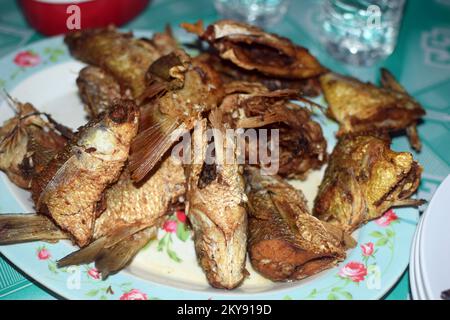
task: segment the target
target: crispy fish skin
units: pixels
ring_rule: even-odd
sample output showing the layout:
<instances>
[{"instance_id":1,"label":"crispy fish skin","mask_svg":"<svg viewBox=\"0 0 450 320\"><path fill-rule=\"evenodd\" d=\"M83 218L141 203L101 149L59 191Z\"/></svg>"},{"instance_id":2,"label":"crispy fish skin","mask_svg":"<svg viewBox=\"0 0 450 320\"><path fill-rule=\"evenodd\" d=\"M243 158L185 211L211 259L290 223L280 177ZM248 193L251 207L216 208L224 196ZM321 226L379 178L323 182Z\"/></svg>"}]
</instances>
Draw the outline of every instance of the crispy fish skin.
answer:
<instances>
[{"instance_id":1,"label":"crispy fish skin","mask_svg":"<svg viewBox=\"0 0 450 320\"><path fill-rule=\"evenodd\" d=\"M163 161L149 178L138 185L131 179L129 170L125 169L116 183L106 190L105 195L106 209L96 221L94 235L94 239L113 233L115 229L126 226L135 225L152 226L159 218L167 213L169 206L176 203L179 198L184 196L186 191L186 180L184 170L182 164L171 156Z\"/></svg>"},{"instance_id":2,"label":"crispy fish skin","mask_svg":"<svg viewBox=\"0 0 450 320\"><path fill-rule=\"evenodd\" d=\"M289 89L295 90L300 94L309 97L317 97L321 92L320 82L319 81L318 76L304 79L290 79L273 77L267 76L255 70L246 70L236 66L232 62L222 59L216 54L212 52L204 52L194 58L208 64L217 71L220 76L223 83L226 84L233 82L239 81L255 83L260 83L270 90Z\"/></svg>"},{"instance_id":3,"label":"crispy fish skin","mask_svg":"<svg viewBox=\"0 0 450 320\"><path fill-rule=\"evenodd\" d=\"M79 94L84 104L89 119L94 119L101 113L107 111L112 106L114 101L122 98L121 89L119 84L114 77L109 74L99 67L91 66L87 66L80 71L76 81L79 90Z\"/></svg>"},{"instance_id":4,"label":"crispy fish skin","mask_svg":"<svg viewBox=\"0 0 450 320\"><path fill-rule=\"evenodd\" d=\"M246 201L244 181L242 175L241 167L237 163L205 164L206 147L205 140L206 121L203 121L194 131L194 150L198 151L194 156L193 164L188 166L188 183L186 212L193 228L196 253L200 265L204 271L210 285L217 288L233 289L243 281L246 273L245 267L247 232L247 215L244 203Z\"/></svg>"},{"instance_id":5,"label":"crispy fish skin","mask_svg":"<svg viewBox=\"0 0 450 320\"><path fill-rule=\"evenodd\" d=\"M117 180L128 157L131 141L137 132L138 124L138 112L134 103L126 100L119 102L106 113L102 114L98 119L90 121L86 126L80 128L72 140L59 152L42 173L33 180L31 191L37 212L48 214L62 229L70 234L75 242L81 247L89 243L92 236L94 222L97 215L97 203L100 199L105 188L112 183Z\"/></svg>"},{"instance_id":6,"label":"crispy fish skin","mask_svg":"<svg viewBox=\"0 0 450 320\"><path fill-rule=\"evenodd\" d=\"M133 98L138 98L144 91L146 87L145 75L150 64L161 56L160 50L149 41L133 38L132 33L124 33L118 32L113 26L108 28L77 31L67 34L64 40L68 47L71 54L76 58L84 62L101 68L113 76L119 83L123 87L131 90Z\"/></svg>"},{"instance_id":7,"label":"crispy fish skin","mask_svg":"<svg viewBox=\"0 0 450 320\"><path fill-rule=\"evenodd\" d=\"M223 100L220 107L224 114L225 119L233 128L258 128L270 130L275 129L279 130L279 144L278 175L289 178L305 179L311 170L319 169L325 162L327 158L327 144L320 125L312 119L310 110L289 102L300 98L295 90L280 90L270 91L262 85L245 82L232 82L227 84L225 90L228 94Z\"/></svg>"},{"instance_id":8,"label":"crispy fish skin","mask_svg":"<svg viewBox=\"0 0 450 320\"><path fill-rule=\"evenodd\" d=\"M0 129L0 170L5 172L10 180L15 184L21 188L28 189L31 187L31 181L33 177L41 172L50 160L57 152L63 148L68 139L60 133L53 123L44 118L41 113L28 103L20 103L9 97L11 105L16 109L16 115L12 118L6 121Z\"/></svg>"},{"instance_id":9,"label":"crispy fish skin","mask_svg":"<svg viewBox=\"0 0 450 320\"><path fill-rule=\"evenodd\" d=\"M412 154L407 152L395 152L390 149L390 139L366 135L361 136L346 136L339 141L330 156L330 160L316 198L313 212L315 216L322 220L341 226L346 231L350 233L365 223L380 216L391 207L398 206L416 206L422 204L422 200L409 199L419 185L422 168L413 158Z\"/></svg>"},{"instance_id":10,"label":"crispy fish skin","mask_svg":"<svg viewBox=\"0 0 450 320\"><path fill-rule=\"evenodd\" d=\"M389 132L403 130L409 128L409 131L415 132L415 128L418 122L425 113L424 109L410 96L406 92L396 81L391 74L383 70L384 79L389 76L389 81L384 81L383 87L378 87L370 83L364 83L354 78L344 76L333 73L328 73L320 77L320 81L325 98L328 103L329 107L327 111L328 116L337 121L341 125L337 136L342 136L346 134L358 134L363 132L378 131L384 131ZM416 150L420 150L420 142L417 136L407 132L412 145Z\"/></svg>"},{"instance_id":11,"label":"crispy fish skin","mask_svg":"<svg viewBox=\"0 0 450 320\"><path fill-rule=\"evenodd\" d=\"M195 24L185 23L181 25L188 31L197 34L201 39L206 41L219 52L221 58L230 61L239 67L248 70L256 70L266 75L271 76L284 78L299 79L310 78L323 73L327 70L310 54L308 50L292 43L289 39L265 32L259 28L231 20L220 20L208 26L204 31L202 22L200 21Z\"/></svg>"},{"instance_id":12,"label":"crispy fish skin","mask_svg":"<svg viewBox=\"0 0 450 320\"><path fill-rule=\"evenodd\" d=\"M340 240L335 237L321 221L311 215L308 211L303 194L284 181L278 176L261 175L259 168L247 166L245 172L247 184L249 223L249 231L248 250L252 266L265 277L274 281L300 280L321 271L332 267L345 258L346 254Z\"/></svg>"}]
</instances>

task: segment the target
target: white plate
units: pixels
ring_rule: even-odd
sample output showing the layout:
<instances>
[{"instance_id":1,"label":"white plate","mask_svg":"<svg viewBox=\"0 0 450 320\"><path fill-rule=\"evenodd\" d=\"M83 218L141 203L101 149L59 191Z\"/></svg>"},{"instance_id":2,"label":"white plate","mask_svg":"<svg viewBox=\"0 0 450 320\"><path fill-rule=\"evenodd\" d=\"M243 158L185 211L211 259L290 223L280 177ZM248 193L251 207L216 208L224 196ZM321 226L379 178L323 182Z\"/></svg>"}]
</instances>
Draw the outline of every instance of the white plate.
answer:
<instances>
[{"instance_id":1,"label":"white plate","mask_svg":"<svg viewBox=\"0 0 450 320\"><path fill-rule=\"evenodd\" d=\"M438 188L433 197L423 218L423 225L419 242L419 258L425 291L428 298L437 300L440 299L441 292L450 288L450 174Z\"/></svg>"}]
</instances>

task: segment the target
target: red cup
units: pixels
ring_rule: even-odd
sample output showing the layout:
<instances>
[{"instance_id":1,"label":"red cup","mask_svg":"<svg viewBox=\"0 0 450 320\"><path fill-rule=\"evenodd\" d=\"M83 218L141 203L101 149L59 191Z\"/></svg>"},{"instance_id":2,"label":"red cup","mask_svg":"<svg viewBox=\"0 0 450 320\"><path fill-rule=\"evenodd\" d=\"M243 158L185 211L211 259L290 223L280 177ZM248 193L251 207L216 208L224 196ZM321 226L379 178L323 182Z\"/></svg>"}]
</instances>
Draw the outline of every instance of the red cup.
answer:
<instances>
[{"instance_id":1,"label":"red cup","mask_svg":"<svg viewBox=\"0 0 450 320\"><path fill-rule=\"evenodd\" d=\"M38 31L46 35L54 35L66 33L78 28L78 26L82 29L88 28L103 27L112 24L119 26L129 21L143 11L150 1L148 0L73 0L19 0L21 6L25 16L31 26L32 26Z\"/></svg>"}]
</instances>

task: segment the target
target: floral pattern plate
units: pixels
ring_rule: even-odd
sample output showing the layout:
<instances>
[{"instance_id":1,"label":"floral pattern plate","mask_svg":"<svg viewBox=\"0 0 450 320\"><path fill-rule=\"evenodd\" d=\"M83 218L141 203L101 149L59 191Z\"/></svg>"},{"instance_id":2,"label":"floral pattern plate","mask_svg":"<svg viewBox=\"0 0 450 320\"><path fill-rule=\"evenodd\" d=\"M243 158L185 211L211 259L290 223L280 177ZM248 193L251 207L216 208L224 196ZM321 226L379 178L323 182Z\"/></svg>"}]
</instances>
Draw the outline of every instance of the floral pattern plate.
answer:
<instances>
[{"instance_id":1,"label":"floral pattern plate","mask_svg":"<svg viewBox=\"0 0 450 320\"><path fill-rule=\"evenodd\" d=\"M147 245L127 269L102 282L96 269L91 265L58 269L55 262L75 249L69 242L49 243L39 242L2 246L0 250L12 263L46 287L63 297L70 299L110 299L133 300L162 299L378 299L384 296L402 275L408 264L411 243L418 219L418 211L410 207L387 211L383 217L366 225L357 232L358 246L349 252L347 259L336 267L304 280L290 283L273 283L261 277L247 265L251 275L241 287L231 291L218 290L209 287L203 274L196 261L191 232L186 227L186 215L181 211L173 214L160 230L157 238ZM32 102L38 109L51 113L58 121L75 128L85 122L85 115L77 93L75 82L79 69L84 65L71 58L59 36L34 43L0 60L0 86L22 102ZM28 193L15 187L2 172L0 178L0 213L32 212L32 205ZM312 173L306 182L292 182L303 190L310 204L314 196L324 170ZM335 143L334 133L338 126L321 115L316 116L322 125L330 150ZM0 123L13 115L4 101L0 101ZM180 32L179 37L189 39L186 35Z\"/></svg>"}]
</instances>

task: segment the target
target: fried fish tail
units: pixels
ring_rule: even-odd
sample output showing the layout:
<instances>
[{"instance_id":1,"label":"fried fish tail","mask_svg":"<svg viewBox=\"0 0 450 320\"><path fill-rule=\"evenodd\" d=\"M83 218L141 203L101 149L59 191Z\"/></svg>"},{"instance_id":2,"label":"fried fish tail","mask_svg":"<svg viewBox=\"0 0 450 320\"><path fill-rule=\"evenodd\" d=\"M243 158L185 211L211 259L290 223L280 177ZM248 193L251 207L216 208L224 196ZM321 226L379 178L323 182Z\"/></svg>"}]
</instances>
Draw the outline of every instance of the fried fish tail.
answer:
<instances>
[{"instance_id":1,"label":"fried fish tail","mask_svg":"<svg viewBox=\"0 0 450 320\"><path fill-rule=\"evenodd\" d=\"M65 239L69 238L67 234L63 232L47 217L43 215L33 214L0 214L0 245L12 244L16 243L36 241L49 241Z\"/></svg>"},{"instance_id":2,"label":"fried fish tail","mask_svg":"<svg viewBox=\"0 0 450 320\"><path fill-rule=\"evenodd\" d=\"M136 226L124 228L109 236L104 236L96 240L89 245L77 251L70 254L57 262L58 267L63 267L73 265L79 265L94 262L97 269L102 274L102 279L106 279L109 275L118 272L129 264L135 256L152 238L156 236L157 230L155 226L151 227Z\"/></svg>"}]
</instances>

